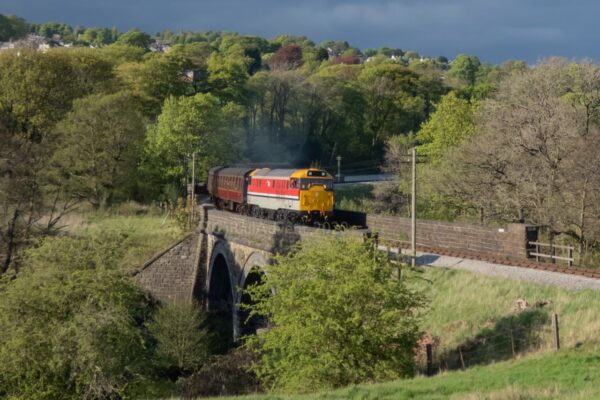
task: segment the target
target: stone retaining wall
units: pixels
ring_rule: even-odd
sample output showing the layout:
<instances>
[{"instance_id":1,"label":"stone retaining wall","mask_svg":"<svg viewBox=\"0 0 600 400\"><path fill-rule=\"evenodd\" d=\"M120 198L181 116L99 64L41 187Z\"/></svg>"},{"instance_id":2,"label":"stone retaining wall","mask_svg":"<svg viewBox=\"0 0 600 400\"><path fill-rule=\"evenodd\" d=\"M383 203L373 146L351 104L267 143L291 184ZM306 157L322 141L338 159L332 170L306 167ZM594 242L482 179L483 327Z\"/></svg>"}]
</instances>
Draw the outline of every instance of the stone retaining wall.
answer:
<instances>
[{"instance_id":1,"label":"stone retaining wall","mask_svg":"<svg viewBox=\"0 0 600 400\"><path fill-rule=\"evenodd\" d=\"M475 225L421 220L417 220L417 246L470 252L492 257L499 256L506 258L519 259L527 259L527 225L514 223L502 228L493 228ZM380 242L394 244L400 242L410 243L411 229L411 219L391 216L367 215L367 225L370 230L378 233Z\"/></svg>"},{"instance_id":2,"label":"stone retaining wall","mask_svg":"<svg viewBox=\"0 0 600 400\"><path fill-rule=\"evenodd\" d=\"M144 265L134 276L140 285L151 292L155 298L161 301L181 301L188 302L192 300L194 287L196 279L197 250L198 246L198 234L191 234L183 239L175 243L165 250L155 256L144 264Z\"/></svg>"}]
</instances>

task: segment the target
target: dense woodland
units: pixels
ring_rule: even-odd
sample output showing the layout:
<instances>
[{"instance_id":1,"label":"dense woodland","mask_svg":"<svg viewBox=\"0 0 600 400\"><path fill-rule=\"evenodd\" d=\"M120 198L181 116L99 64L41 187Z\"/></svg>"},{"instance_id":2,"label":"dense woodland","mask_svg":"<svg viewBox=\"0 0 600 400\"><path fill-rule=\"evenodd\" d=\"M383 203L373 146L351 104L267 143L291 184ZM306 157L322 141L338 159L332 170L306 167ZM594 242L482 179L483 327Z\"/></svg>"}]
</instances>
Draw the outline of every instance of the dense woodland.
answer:
<instances>
[{"instance_id":1,"label":"dense woodland","mask_svg":"<svg viewBox=\"0 0 600 400\"><path fill-rule=\"evenodd\" d=\"M283 35L272 39L221 32L163 32L153 35L136 30L72 27L61 23L31 24L17 17L0 16L0 41L16 43L15 49L0 51L0 329L7 344L0 347L0 394L22 398L112 398L148 396L154 382L198 373L209 352L202 335L185 336L204 321L196 308L163 310L125 278L119 246L120 236L109 234L76 239L62 233L65 216L83 207L102 211L130 200L147 204L175 204L192 176L191 154L196 153L196 179L202 182L209 167L222 163L280 163L332 167L336 156L343 156L346 174L382 170L396 174L396 181L376 188L373 199L354 205L367 211L407 214L407 149L417 145L419 157L419 211L424 217L495 224L518 221L543 225L549 238L577 244L579 264L593 265L600 234L600 174L600 68L594 63L549 59L530 67L520 60L496 65L482 63L476 56L424 57L414 51L386 48L361 50L339 40L316 44L305 37ZM274 388L294 390L318 376L321 388L410 375L410 350L418 337L413 311L423 305L418 295L403 287L392 288L380 278L389 276L387 263L372 265L364 261L364 280L373 286L349 285L351 293L379 288L387 306L406 312L389 316L389 326L403 325L407 334L391 344L392 330L378 329L374 347L396 345L393 361L373 352L365 356L379 358L373 371L340 369L334 378L313 365L305 365L300 380L286 358L268 359L281 351L282 336L273 333L272 351L254 371ZM178 352L169 347L168 327L176 324L190 347ZM355 243L339 243L338 257L349 252L361 260L372 259L368 249ZM27 44L27 34L43 36L58 47L37 51ZM329 361L345 366L363 348L348 349L347 359ZM286 305L265 302L265 310L274 315ZM293 267L299 264L293 255L278 262ZM324 248L308 248L306 261ZM302 345L289 357L304 357ZM363 338L368 332L341 332ZM280 365L280 377L268 365ZM100 366L101 373L92 374L92 366ZM397 299L391 292L407 294ZM54 332L41 338L38 332Z\"/></svg>"}]
</instances>

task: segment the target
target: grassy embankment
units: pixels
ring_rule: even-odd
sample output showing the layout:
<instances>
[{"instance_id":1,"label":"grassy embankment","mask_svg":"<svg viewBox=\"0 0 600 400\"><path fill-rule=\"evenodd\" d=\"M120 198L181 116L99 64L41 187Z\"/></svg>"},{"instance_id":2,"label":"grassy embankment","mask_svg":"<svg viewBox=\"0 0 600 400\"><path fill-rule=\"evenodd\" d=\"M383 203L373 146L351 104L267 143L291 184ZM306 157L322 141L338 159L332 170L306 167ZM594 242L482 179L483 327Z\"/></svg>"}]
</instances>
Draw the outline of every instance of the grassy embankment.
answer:
<instances>
[{"instance_id":1,"label":"grassy embankment","mask_svg":"<svg viewBox=\"0 0 600 400\"><path fill-rule=\"evenodd\" d=\"M419 377L412 379L369 385L358 385L334 391L303 395L280 396L276 395L259 395L224 398L219 399L260 400L274 400L279 399L300 400L319 399L323 400L346 399L354 400L381 399L411 399L434 400L448 399L489 400L521 400L548 399L583 400L600 398L600 354L589 352L584 348L576 350L568 350L557 353L546 353L491 365L474 367L464 371L447 372L431 378Z\"/></svg>"},{"instance_id":2,"label":"grassy embankment","mask_svg":"<svg viewBox=\"0 0 600 400\"><path fill-rule=\"evenodd\" d=\"M463 271L436 269L428 269L413 275L413 284L427 293L430 300L430 308L423 318L422 329L439 339L438 354L454 349L478 336L492 335L508 321L519 322L520 313L515 311L516 299L524 299L531 304L538 302L548 303L539 310L546 315L556 312L560 317L563 351L556 353L548 349L535 353L523 353L515 360L477 366L463 371L447 372L431 378L420 377L413 379L373 385L364 385L311 395L284 397L270 395L243 397L243 399L274 399L278 398L319 399L393 399L413 398L436 399L448 398L463 399L552 399L556 398L579 399L600 398L600 300L600 293L591 290L571 291L554 287L483 276ZM136 207L124 207L103 212L84 212L72 215L65 221L67 233L79 235L95 235L108 232L121 235L128 250L123 264L131 268L138 265L182 235L172 218L166 218L160 211ZM546 334L543 339L550 342Z\"/></svg>"},{"instance_id":3,"label":"grassy embankment","mask_svg":"<svg viewBox=\"0 0 600 400\"><path fill-rule=\"evenodd\" d=\"M547 316L556 312L560 317L562 351L553 352L548 329L540 329L542 349L533 348L517 355L516 359L494 363L495 352L489 351L489 359L480 359L481 364L462 371L445 372L431 378L419 377L407 380L351 387L336 391L294 396L260 395L237 398L246 400L265 399L514 399L600 399L600 292L590 290L574 291L554 287L479 275L464 271L437 269L427 269L415 276L414 285L426 291L430 300L430 308L423 318L422 329L439 339L438 352L450 351L480 336L488 337L498 333L508 320L532 328L522 316L532 312ZM524 312L515 311L517 299L525 299L530 305L537 302L548 303L540 308L531 308ZM541 318L547 324L547 318Z\"/></svg>"},{"instance_id":4,"label":"grassy embankment","mask_svg":"<svg viewBox=\"0 0 600 400\"><path fill-rule=\"evenodd\" d=\"M180 238L183 234L172 216L168 216L161 210L132 203L127 204L107 210L93 211L84 209L79 212L70 214L60 221L65 234L80 236L119 235L122 245L126 249L126 253L122 260L123 267L128 270L132 270L138 267L155 254Z\"/></svg>"}]
</instances>

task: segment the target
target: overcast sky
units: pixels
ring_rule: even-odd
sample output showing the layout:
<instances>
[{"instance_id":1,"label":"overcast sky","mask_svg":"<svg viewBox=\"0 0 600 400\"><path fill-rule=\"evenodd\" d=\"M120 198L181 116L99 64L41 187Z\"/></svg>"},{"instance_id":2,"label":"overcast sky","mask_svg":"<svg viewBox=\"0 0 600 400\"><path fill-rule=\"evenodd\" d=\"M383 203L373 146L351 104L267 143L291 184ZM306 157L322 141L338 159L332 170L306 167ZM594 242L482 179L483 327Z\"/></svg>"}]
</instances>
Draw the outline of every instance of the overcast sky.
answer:
<instances>
[{"instance_id":1,"label":"overcast sky","mask_svg":"<svg viewBox=\"0 0 600 400\"><path fill-rule=\"evenodd\" d=\"M117 27L120 31L136 27L151 33L163 30L223 30L258 35L269 38L281 34L305 35L317 43L327 39L344 40L362 49L385 46L417 51L426 56L444 55L452 58L459 53L473 54L488 62L499 62L509 59L523 59L531 63L551 55L599 60L600 47L596 41L600 32L600 26L597 22L600 11L600 1L588 0L398 0L303 0L93 0L0 0L0 13L19 15L33 22L62 21L73 25Z\"/></svg>"}]
</instances>

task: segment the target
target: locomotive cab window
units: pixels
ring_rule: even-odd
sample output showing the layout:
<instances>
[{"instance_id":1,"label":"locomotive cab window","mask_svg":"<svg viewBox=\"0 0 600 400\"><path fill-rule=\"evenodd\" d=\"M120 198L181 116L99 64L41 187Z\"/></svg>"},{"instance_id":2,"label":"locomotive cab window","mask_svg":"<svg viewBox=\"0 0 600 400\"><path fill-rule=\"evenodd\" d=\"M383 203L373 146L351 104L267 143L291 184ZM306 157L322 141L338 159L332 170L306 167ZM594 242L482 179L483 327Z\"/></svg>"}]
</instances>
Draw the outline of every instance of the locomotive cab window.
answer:
<instances>
[{"instance_id":1,"label":"locomotive cab window","mask_svg":"<svg viewBox=\"0 0 600 400\"><path fill-rule=\"evenodd\" d=\"M322 186L326 190L333 190L333 180L331 179L318 179L302 178L304 179L300 179L300 188L303 190L307 190L311 188L313 186Z\"/></svg>"}]
</instances>

